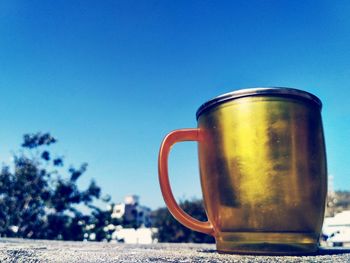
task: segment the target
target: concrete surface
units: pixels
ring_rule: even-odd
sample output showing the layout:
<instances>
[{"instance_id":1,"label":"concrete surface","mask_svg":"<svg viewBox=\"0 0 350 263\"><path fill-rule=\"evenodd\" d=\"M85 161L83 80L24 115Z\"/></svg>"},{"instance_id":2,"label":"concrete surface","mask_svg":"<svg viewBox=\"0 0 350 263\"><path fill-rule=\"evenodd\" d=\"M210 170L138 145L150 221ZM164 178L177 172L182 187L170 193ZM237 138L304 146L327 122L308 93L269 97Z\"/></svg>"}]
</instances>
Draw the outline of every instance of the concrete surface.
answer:
<instances>
[{"instance_id":1,"label":"concrete surface","mask_svg":"<svg viewBox=\"0 0 350 263\"><path fill-rule=\"evenodd\" d=\"M218 254L215 250L215 245L201 244L165 244L143 245L134 245L88 242L72 242L56 241L36 240L10 239L0 239L0 262L24 262L28 263L51 262L143 262L242 262L320 262L324 263L329 262L340 262L338 263L350 262L350 250L328 249L322 249L317 255L311 256L263 256L241 255L228 255Z\"/></svg>"}]
</instances>

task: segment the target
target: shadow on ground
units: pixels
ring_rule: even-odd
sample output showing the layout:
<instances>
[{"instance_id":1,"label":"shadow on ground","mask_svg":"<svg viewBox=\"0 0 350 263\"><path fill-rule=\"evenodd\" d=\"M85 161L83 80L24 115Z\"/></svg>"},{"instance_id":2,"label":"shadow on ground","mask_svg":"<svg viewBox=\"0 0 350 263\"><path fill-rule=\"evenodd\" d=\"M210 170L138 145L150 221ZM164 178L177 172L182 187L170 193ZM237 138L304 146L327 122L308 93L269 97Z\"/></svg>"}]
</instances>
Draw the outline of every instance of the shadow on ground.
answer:
<instances>
[{"instance_id":1,"label":"shadow on ground","mask_svg":"<svg viewBox=\"0 0 350 263\"><path fill-rule=\"evenodd\" d=\"M319 250L317 252L309 254L301 254L296 256L315 256L332 255L337 255L346 254L350 253L350 249L340 248L319 248ZM203 253L218 253L217 250L213 249L201 249L197 251ZM232 253L232 255L236 255L234 254L241 255L252 255L253 257L253 254ZM260 255L263 256L281 256L283 255L263 254L265 255ZM290 256L294 256L296 255L288 255Z\"/></svg>"}]
</instances>

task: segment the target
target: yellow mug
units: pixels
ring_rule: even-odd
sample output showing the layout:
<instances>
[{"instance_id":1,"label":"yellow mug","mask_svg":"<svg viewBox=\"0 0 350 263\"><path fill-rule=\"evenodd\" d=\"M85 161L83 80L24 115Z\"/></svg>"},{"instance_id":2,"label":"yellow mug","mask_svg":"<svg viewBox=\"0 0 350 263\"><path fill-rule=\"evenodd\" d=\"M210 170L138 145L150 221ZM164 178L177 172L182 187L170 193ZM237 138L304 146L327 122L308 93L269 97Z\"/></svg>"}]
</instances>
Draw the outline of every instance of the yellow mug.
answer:
<instances>
[{"instance_id":1,"label":"yellow mug","mask_svg":"<svg viewBox=\"0 0 350 263\"><path fill-rule=\"evenodd\" d=\"M319 238L323 221L327 189L327 172L325 146L321 115L321 101L310 93L292 88L256 88L235 91L215 98L203 104L197 111L198 128L174 130L165 137L160 148L158 165L161 190L168 209L177 220L188 228L214 236L218 252L227 253L270 254L305 254L317 251ZM184 141L197 141L203 199L208 221L201 222L193 218L180 208L172 193L168 176L168 157L172 144Z\"/></svg>"}]
</instances>

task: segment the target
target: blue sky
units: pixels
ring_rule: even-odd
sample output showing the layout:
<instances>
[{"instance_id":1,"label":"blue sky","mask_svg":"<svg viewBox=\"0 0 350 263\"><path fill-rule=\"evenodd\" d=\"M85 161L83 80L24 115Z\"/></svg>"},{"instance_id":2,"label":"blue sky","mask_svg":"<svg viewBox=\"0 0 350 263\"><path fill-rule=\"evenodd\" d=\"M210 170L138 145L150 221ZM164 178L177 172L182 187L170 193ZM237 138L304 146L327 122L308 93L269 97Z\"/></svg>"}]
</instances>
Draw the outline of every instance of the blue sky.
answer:
<instances>
[{"instance_id":1,"label":"blue sky","mask_svg":"<svg viewBox=\"0 0 350 263\"><path fill-rule=\"evenodd\" d=\"M52 133L60 141L51 151L65 155L66 164L89 163L88 170L81 179L82 188L94 177L105 193L111 194L115 202L122 201L124 195L134 193L141 195L141 202L154 208L164 205L157 181L157 158L160 142L167 132L177 128L196 127L195 112L202 103L220 94L241 88L261 86L284 86L302 89L314 93L323 101L323 117L326 139L329 174L334 175L334 188L350 190L349 150L350 146L350 1L167 1L8 1L0 1L0 161L8 163L12 152L18 149L24 133L40 131ZM174 146L170 161L170 173L175 195L178 199L201 196L198 169L196 143L185 143Z\"/></svg>"}]
</instances>

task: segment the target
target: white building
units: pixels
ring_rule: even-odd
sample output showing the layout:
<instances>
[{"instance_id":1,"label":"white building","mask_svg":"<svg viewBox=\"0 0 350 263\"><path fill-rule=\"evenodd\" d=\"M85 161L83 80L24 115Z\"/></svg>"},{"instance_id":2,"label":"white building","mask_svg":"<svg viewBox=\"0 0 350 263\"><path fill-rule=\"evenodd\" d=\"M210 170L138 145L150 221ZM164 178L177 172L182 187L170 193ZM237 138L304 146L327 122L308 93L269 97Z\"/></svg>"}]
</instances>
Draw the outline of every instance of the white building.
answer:
<instances>
[{"instance_id":1,"label":"white building","mask_svg":"<svg viewBox=\"0 0 350 263\"><path fill-rule=\"evenodd\" d=\"M130 244L148 244L157 243L158 240L154 237L158 230L151 227L151 209L147 207L139 205L139 197L135 195L130 195L125 197L124 202L113 206L111 217L117 219L104 227L103 230L106 234L106 238L105 241L116 242L122 242ZM86 232L84 235L84 240L96 240L95 224L90 224L85 227Z\"/></svg>"},{"instance_id":2,"label":"white building","mask_svg":"<svg viewBox=\"0 0 350 263\"><path fill-rule=\"evenodd\" d=\"M119 219L123 218L126 221L135 223L137 228L142 227L150 227L151 225L151 209L145 206L141 206L139 203L139 197L135 195L129 195L124 198L124 202L119 204L114 205L112 214L112 218L116 218Z\"/></svg>"},{"instance_id":3,"label":"white building","mask_svg":"<svg viewBox=\"0 0 350 263\"><path fill-rule=\"evenodd\" d=\"M332 246L350 246L350 210L347 210L337 214L333 217L331 217L325 218L322 230L322 233L326 238L327 245Z\"/></svg>"},{"instance_id":4,"label":"white building","mask_svg":"<svg viewBox=\"0 0 350 263\"><path fill-rule=\"evenodd\" d=\"M123 242L129 244L148 244L157 243L157 240L153 238L154 234L158 232L156 228L140 228L136 229L132 228L123 228L120 226L116 228L116 229L112 234L112 240L115 240L119 242Z\"/></svg>"},{"instance_id":5,"label":"white building","mask_svg":"<svg viewBox=\"0 0 350 263\"><path fill-rule=\"evenodd\" d=\"M157 229L151 227L151 209L145 206L141 206L139 203L140 198L136 195L129 195L124 198L124 202L114 205L111 217L121 220L122 224L127 225L133 225L128 227L124 227L121 225L115 226L114 231L111 235L111 239L118 242L123 242L129 244L149 244L158 242L153 236L157 233Z\"/></svg>"}]
</instances>

